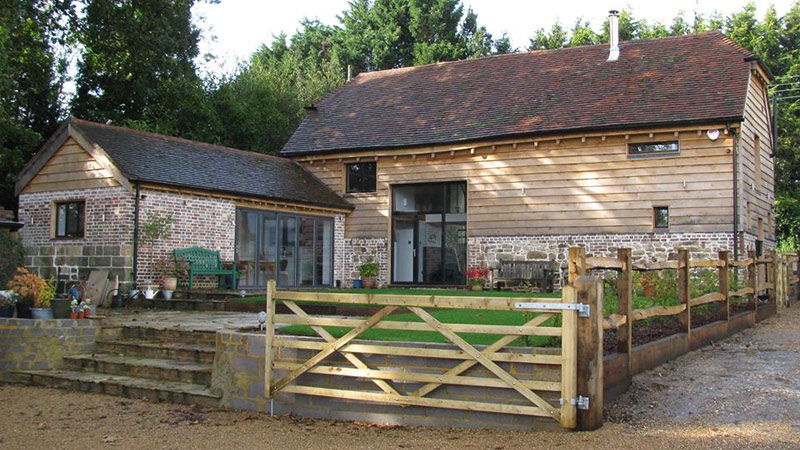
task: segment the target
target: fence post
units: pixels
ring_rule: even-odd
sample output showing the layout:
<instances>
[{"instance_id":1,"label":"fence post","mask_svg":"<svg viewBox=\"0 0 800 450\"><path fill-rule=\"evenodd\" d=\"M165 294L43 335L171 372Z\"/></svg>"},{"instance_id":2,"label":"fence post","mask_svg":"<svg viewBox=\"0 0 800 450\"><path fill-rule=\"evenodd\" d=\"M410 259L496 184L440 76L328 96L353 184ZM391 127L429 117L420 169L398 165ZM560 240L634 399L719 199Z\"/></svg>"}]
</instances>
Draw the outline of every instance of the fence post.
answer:
<instances>
[{"instance_id":1,"label":"fence post","mask_svg":"<svg viewBox=\"0 0 800 450\"><path fill-rule=\"evenodd\" d=\"M603 328L602 324L603 316L603 285L601 277L584 275L577 278L574 283L577 294L578 302L589 305L590 309L590 317L578 317L577 350L577 394L589 398L589 410L578 410L577 423L577 430L588 431L595 430L601 427L603 423L603 410L604 406L603 391Z\"/></svg>"},{"instance_id":2,"label":"fence post","mask_svg":"<svg viewBox=\"0 0 800 450\"><path fill-rule=\"evenodd\" d=\"M767 252L767 258L772 262L768 262L765 269L766 280L764 281L773 283L773 288L767 290L768 298L770 304L777 306L778 279L777 274L778 269L777 258L777 254L774 249Z\"/></svg>"},{"instance_id":3,"label":"fence post","mask_svg":"<svg viewBox=\"0 0 800 450\"><path fill-rule=\"evenodd\" d=\"M618 251L618 259L622 261L622 269L619 273L617 279L617 293L618 297L617 312L626 316L626 323L619 327L617 331L617 352L627 354L627 368L629 381L632 374L632 335L633 325L630 321L633 299L633 270L631 253L631 249L627 248L620 248Z\"/></svg>"},{"instance_id":4,"label":"fence post","mask_svg":"<svg viewBox=\"0 0 800 450\"><path fill-rule=\"evenodd\" d=\"M800 251L796 253L797 259L795 263L794 276L798 281L794 285L795 300L800 301Z\"/></svg>"},{"instance_id":5,"label":"fence post","mask_svg":"<svg viewBox=\"0 0 800 450\"><path fill-rule=\"evenodd\" d=\"M677 294L680 304L685 304L686 308L679 316L680 323L684 328L688 338L690 338L691 330L691 310L689 302L690 296L690 284L689 280L690 270L690 264L689 251L685 249L678 249L678 258Z\"/></svg>"},{"instance_id":6,"label":"fence post","mask_svg":"<svg viewBox=\"0 0 800 450\"><path fill-rule=\"evenodd\" d=\"M570 285L574 284L577 278L582 275L585 275L586 271L585 256L585 247L570 247L568 251L568 282Z\"/></svg>"},{"instance_id":7,"label":"fence post","mask_svg":"<svg viewBox=\"0 0 800 450\"><path fill-rule=\"evenodd\" d=\"M784 255L775 251L774 255L775 271L775 284L776 306L776 314L779 307L784 307L787 289L786 284L785 269L786 265Z\"/></svg>"},{"instance_id":8,"label":"fence post","mask_svg":"<svg viewBox=\"0 0 800 450\"><path fill-rule=\"evenodd\" d=\"M718 273L719 291L724 297L722 308L722 312L723 318L726 322L730 320L729 295L729 273L730 275L729 266L730 251L720 251L718 254L718 258L723 261L723 265L718 268Z\"/></svg>"},{"instance_id":9,"label":"fence post","mask_svg":"<svg viewBox=\"0 0 800 450\"><path fill-rule=\"evenodd\" d=\"M274 336L274 328L275 304L276 280L268 280L267 284L266 299L266 320L264 325L266 333L265 353L264 382L264 394L266 398L271 398L271 380L273 360L273 350L272 348Z\"/></svg>"},{"instance_id":10,"label":"fence post","mask_svg":"<svg viewBox=\"0 0 800 450\"><path fill-rule=\"evenodd\" d=\"M757 271L756 255L754 250L750 250L748 253L748 259L752 260L751 264L748 267L748 287L752 288L753 292L750 296L748 306L755 312L757 308L756 294L758 269Z\"/></svg>"}]
</instances>

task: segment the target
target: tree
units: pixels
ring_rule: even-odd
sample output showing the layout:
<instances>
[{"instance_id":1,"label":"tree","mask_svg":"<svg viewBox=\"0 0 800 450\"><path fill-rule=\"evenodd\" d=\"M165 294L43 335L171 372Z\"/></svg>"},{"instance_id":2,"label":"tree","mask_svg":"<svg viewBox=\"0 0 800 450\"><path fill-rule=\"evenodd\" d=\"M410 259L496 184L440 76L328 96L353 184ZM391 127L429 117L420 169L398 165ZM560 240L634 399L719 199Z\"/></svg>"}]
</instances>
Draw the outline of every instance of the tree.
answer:
<instances>
[{"instance_id":1,"label":"tree","mask_svg":"<svg viewBox=\"0 0 800 450\"><path fill-rule=\"evenodd\" d=\"M599 43L599 37L592 29L589 22L582 19L584 18L578 18L570 33L571 35L568 46L572 47L584 45L590 45Z\"/></svg>"},{"instance_id":2,"label":"tree","mask_svg":"<svg viewBox=\"0 0 800 450\"><path fill-rule=\"evenodd\" d=\"M13 192L15 177L45 138L54 131L63 113L61 106L61 94L66 72L66 56L63 50L67 46L69 37L68 20L72 15L72 6L69 0L56 1L38 0L6 0L0 7L0 169L0 204L13 208L16 202Z\"/></svg>"},{"instance_id":3,"label":"tree","mask_svg":"<svg viewBox=\"0 0 800 450\"><path fill-rule=\"evenodd\" d=\"M198 80L194 60L198 54L199 31L191 21L191 9L196 0L91 0L85 7L78 28L78 38L83 47L79 63L75 97L72 104L73 114L92 120L122 124L132 121L143 121L155 128L160 128L157 104L175 101L168 96L197 85Z\"/></svg>"},{"instance_id":4,"label":"tree","mask_svg":"<svg viewBox=\"0 0 800 450\"><path fill-rule=\"evenodd\" d=\"M544 28L539 28L536 32L535 36L529 40L528 50L541 50L561 48L567 46L569 41L567 32L559 22L555 22L548 33Z\"/></svg>"}]
</instances>

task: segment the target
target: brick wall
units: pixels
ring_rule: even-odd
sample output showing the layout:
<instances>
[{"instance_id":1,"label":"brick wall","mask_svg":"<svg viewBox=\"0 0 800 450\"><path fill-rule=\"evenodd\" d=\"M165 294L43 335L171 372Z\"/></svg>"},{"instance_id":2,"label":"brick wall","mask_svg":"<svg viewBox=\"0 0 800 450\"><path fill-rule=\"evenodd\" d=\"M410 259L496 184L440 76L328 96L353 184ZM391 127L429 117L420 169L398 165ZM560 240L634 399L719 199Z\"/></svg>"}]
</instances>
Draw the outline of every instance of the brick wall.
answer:
<instances>
[{"instance_id":1,"label":"brick wall","mask_svg":"<svg viewBox=\"0 0 800 450\"><path fill-rule=\"evenodd\" d=\"M14 381L14 375L8 372L19 370L45 370L64 367L63 356L92 353L95 349L96 340L99 338L101 329L98 320L73 320L69 319L43 320L0 318L0 378L7 381Z\"/></svg>"},{"instance_id":2,"label":"brick wall","mask_svg":"<svg viewBox=\"0 0 800 450\"><path fill-rule=\"evenodd\" d=\"M212 380L212 391L223 396L220 405L240 410L269 412L271 405L275 414L293 414L324 419L355 421L387 425L396 425L512 429L558 429L556 420L525 416L410 406L406 407L294 394L277 393L272 404L264 395L264 368L265 340L263 334L218 331ZM443 374L459 362L432 358L359 354L359 358L369 366L380 370L415 371L431 374ZM427 395L431 398L515 404L527 404L520 395L511 389L446 385ZM381 392L370 380L357 378L310 374L304 374L297 379L296 384L338 389L372 392ZM497 363L517 378L557 381L560 376L560 368L556 366L535 365L522 363ZM276 352L276 362L301 363L311 357L316 351L280 348ZM444 348L452 350L455 346L440 344L408 343L393 342L393 345L424 348ZM411 393L422 384L390 382L394 387L404 393ZM324 360L324 365L353 366L338 354ZM476 366L465 374L470 376L493 377L486 369ZM275 371L273 379L280 378L287 371ZM546 398L558 396L553 393Z\"/></svg>"},{"instance_id":3,"label":"brick wall","mask_svg":"<svg viewBox=\"0 0 800 450\"><path fill-rule=\"evenodd\" d=\"M31 193L19 195L19 219L26 225L20 231L26 255L25 265L36 273L48 277L58 272L61 281L73 281L87 278L91 269L108 269L112 277L119 276L124 288L130 282L132 273L132 256L134 195L123 187L112 187ZM85 234L83 238L73 239L53 239L51 225L54 203L66 200L85 200Z\"/></svg>"},{"instance_id":4,"label":"brick wall","mask_svg":"<svg viewBox=\"0 0 800 450\"><path fill-rule=\"evenodd\" d=\"M140 201L140 224L148 221L150 217L164 217L171 214L173 221L169 235L152 244L144 244L139 247L138 267L138 279L140 284L159 278L152 269L153 262L161 258L172 258L174 249L197 247L218 251L222 260L234 260L236 201L201 196L142 189ZM218 281L217 277L208 277L204 278L196 278L196 287L215 287Z\"/></svg>"}]
</instances>

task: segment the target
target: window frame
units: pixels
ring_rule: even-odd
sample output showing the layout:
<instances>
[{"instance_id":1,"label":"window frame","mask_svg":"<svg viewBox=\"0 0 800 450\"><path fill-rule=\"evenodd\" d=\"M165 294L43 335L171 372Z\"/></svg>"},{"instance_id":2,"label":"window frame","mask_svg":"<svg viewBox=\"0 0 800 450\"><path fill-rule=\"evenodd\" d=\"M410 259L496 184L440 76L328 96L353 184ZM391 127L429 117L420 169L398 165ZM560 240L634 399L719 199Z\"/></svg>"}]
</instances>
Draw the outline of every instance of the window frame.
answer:
<instances>
[{"instance_id":1,"label":"window frame","mask_svg":"<svg viewBox=\"0 0 800 450\"><path fill-rule=\"evenodd\" d=\"M83 239L86 237L86 199L71 199L69 200L60 200L53 203L52 237L54 239L60 240ZM76 230L76 234L70 234L68 229L69 219L67 216L68 212L65 212L65 219L67 222L64 227L65 233L64 235L59 235L59 209L63 204L67 209L69 204L80 204L81 206L79 219L75 224L80 226L79 230Z\"/></svg>"},{"instance_id":2,"label":"window frame","mask_svg":"<svg viewBox=\"0 0 800 450\"><path fill-rule=\"evenodd\" d=\"M345 173L344 186L346 194L373 194L377 192L377 161L360 161L362 162L344 163L344 169ZM351 190L351 173L350 168L353 166L364 166L366 165L372 165L373 169L373 183L372 190L364 189L365 179L364 175L365 171L360 172L361 181L360 179L358 190Z\"/></svg>"},{"instance_id":3,"label":"window frame","mask_svg":"<svg viewBox=\"0 0 800 450\"><path fill-rule=\"evenodd\" d=\"M671 157L680 156L680 140L667 140L647 142L632 142L627 144L627 157L631 159L646 158ZM631 148L635 146L650 146L664 144L672 144L674 143L678 149L667 151L653 151L634 153L631 152Z\"/></svg>"},{"instance_id":4,"label":"window frame","mask_svg":"<svg viewBox=\"0 0 800 450\"><path fill-rule=\"evenodd\" d=\"M652 221L653 229L658 232L659 231L668 231L670 227L670 217L669 206L654 206L652 209ZM659 226L659 216L658 214L659 210L666 210L666 226Z\"/></svg>"}]
</instances>

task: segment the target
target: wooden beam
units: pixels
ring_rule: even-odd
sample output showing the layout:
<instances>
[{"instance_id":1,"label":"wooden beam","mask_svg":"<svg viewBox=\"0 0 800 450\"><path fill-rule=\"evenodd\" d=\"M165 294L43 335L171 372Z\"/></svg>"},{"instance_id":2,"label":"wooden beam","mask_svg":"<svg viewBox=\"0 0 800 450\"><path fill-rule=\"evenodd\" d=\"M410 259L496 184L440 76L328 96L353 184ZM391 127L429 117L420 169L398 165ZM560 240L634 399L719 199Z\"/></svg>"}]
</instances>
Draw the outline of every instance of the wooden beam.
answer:
<instances>
[{"instance_id":1,"label":"wooden beam","mask_svg":"<svg viewBox=\"0 0 800 450\"><path fill-rule=\"evenodd\" d=\"M274 342L274 330L275 300L274 295L276 288L276 284L275 280L268 280L267 284L266 299L266 320L264 325L266 333L265 349L264 384L264 394L266 398L271 398L272 394L271 388L272 384L273 348Z\"/></svg>"},{"instance_id":2,"label":"wooden beam","mask_svg":"<svg viewBox=\"0 0 800 450\"><path fill-rule=\"evenodd\" d=\"M623 266L623 261L617 258L593 257L587 257L585 261L586 261L586 270L599 268L602 269L615 269L620 270Z\"/></svg>"},{"instance_id":3,"label":"wooden beam","mask_svg":"<svg viewBox=\"0 0 800 450\"><path fill-rule=\"evenodd\" d=\"M609 315L604 318L603 323L603 330L618 330L619 328L627 325L627 319L625 315L615 313ZM619 344L619 333L618 335L618 346Z\"/></svg>"},{"instance_id":4,"label":"wooden beam","mask_svg":"<svg viewBox=\"0 0 800 450\"><path fill-rule=\"evenodd\" d=\"M730 274L728 263L730 259L731 255L730 251L718 251L718 259L723 262L723 265L718 268L718 283L720 292L724 298L722 308L723 320L728 321L730 320L730 307L729 302L730 286L730 282L729 278Z\"/></svg>"},{"instance_id":5,"label":"wooden beam","mask_svg":"<svg viewBox=\"0 0 800 450\"><path fill-rule=\"evenodd\" d=\"M714 292L712 293L708 293L695 298L689 299L689 304L691 307L698 306L705 304L719 302L725 302L727 299L727 295L719 292Z\"/></svg>"},{"instance_id":6,"label":"wooden beam","mask_svg":"<svg viewBox=\"0 0 800 450\"><path fill-rule=\"evenodd\" d=\"M577 312L573 310L568 310L562 312L562 327L563 333L561 345L563 363L561 367L561 394L562 402L560 412L560 423L563 428L572 429L577 427L577 407L571 404L571 399L577 399L578 395L577 377L578 363L577 357L578 335ZM578 299L578 290L571 284L564 287L562 291L562 298L564 302L577 303Z\"/></svg>"},{"instance_id":7,"label":"wooden beam","mask_svg":"<svg viewBox=\"0 0 800 450\"><path fill-rule=\"evenodd\" d=\"M617 313L625 318L625 322L620 325L617 332L617 351L627 355L628 363L628 371L629 377L631 376L632 352L632 324L629 318L631 314L633 305L633 278L632 253L630 248L620 248L618 251L618 259L622 261L623 265L622 271L617 276L617 292L618 298Z\"/></svg>"},{"instance_id":8,"label":"wooden beam","mask_svg":"<svg viewBox=\"0 0 800 450\"><path fill-rule=\"evenodd\" d=\"M586 266L585 247L570 247L568 251L568 280L569 284L573 284L578 277L586 274Z\"/></svg>"},{"instance_id":9,"label":"wooden beam","mask_svg":"<svg viewBox=\"0 0 800 450\"><path fill-rule=\"evenodd\" d=\"M631 318L630 322L634 322L644 320L652 317L669 316L679 314L683 312L687 309L686 304L679 304L681 305L665 306L656 306L643 309L633 310L631 314Z\"/></svg>"},{"instance_id":10,"label":"wooden beam","mask_svg":"<svg viewBox=\"0 0 800 450\"><path fill-rule=\"evenodd\" d=\"M603 296L603 283L601 278L596 276L580 276L575 283L578 294L578 301L589 306L589 317L577 317L577 393L589 399L589 410L581 409L577 411L577 429L583 431L595 430L601 427L603 423L604 400L603 395ZM564 329L565 336L570 332ZM568 326L565 319L564 327Z\"/></svg>"},{"instance_id":11,"label":"wooden beam","mask_svg":"<svg viewBox=\"0 0 800 450\"><path fill-rule=\"evenodd\" d=\"M690 338L691 330L691 308L689 307L690 293L690 257L688 249L678 249L679 264L677 282L677 295L679 301L684 307L679 317L680 322L686 333Z\"/></svg>"}]
</instances>

